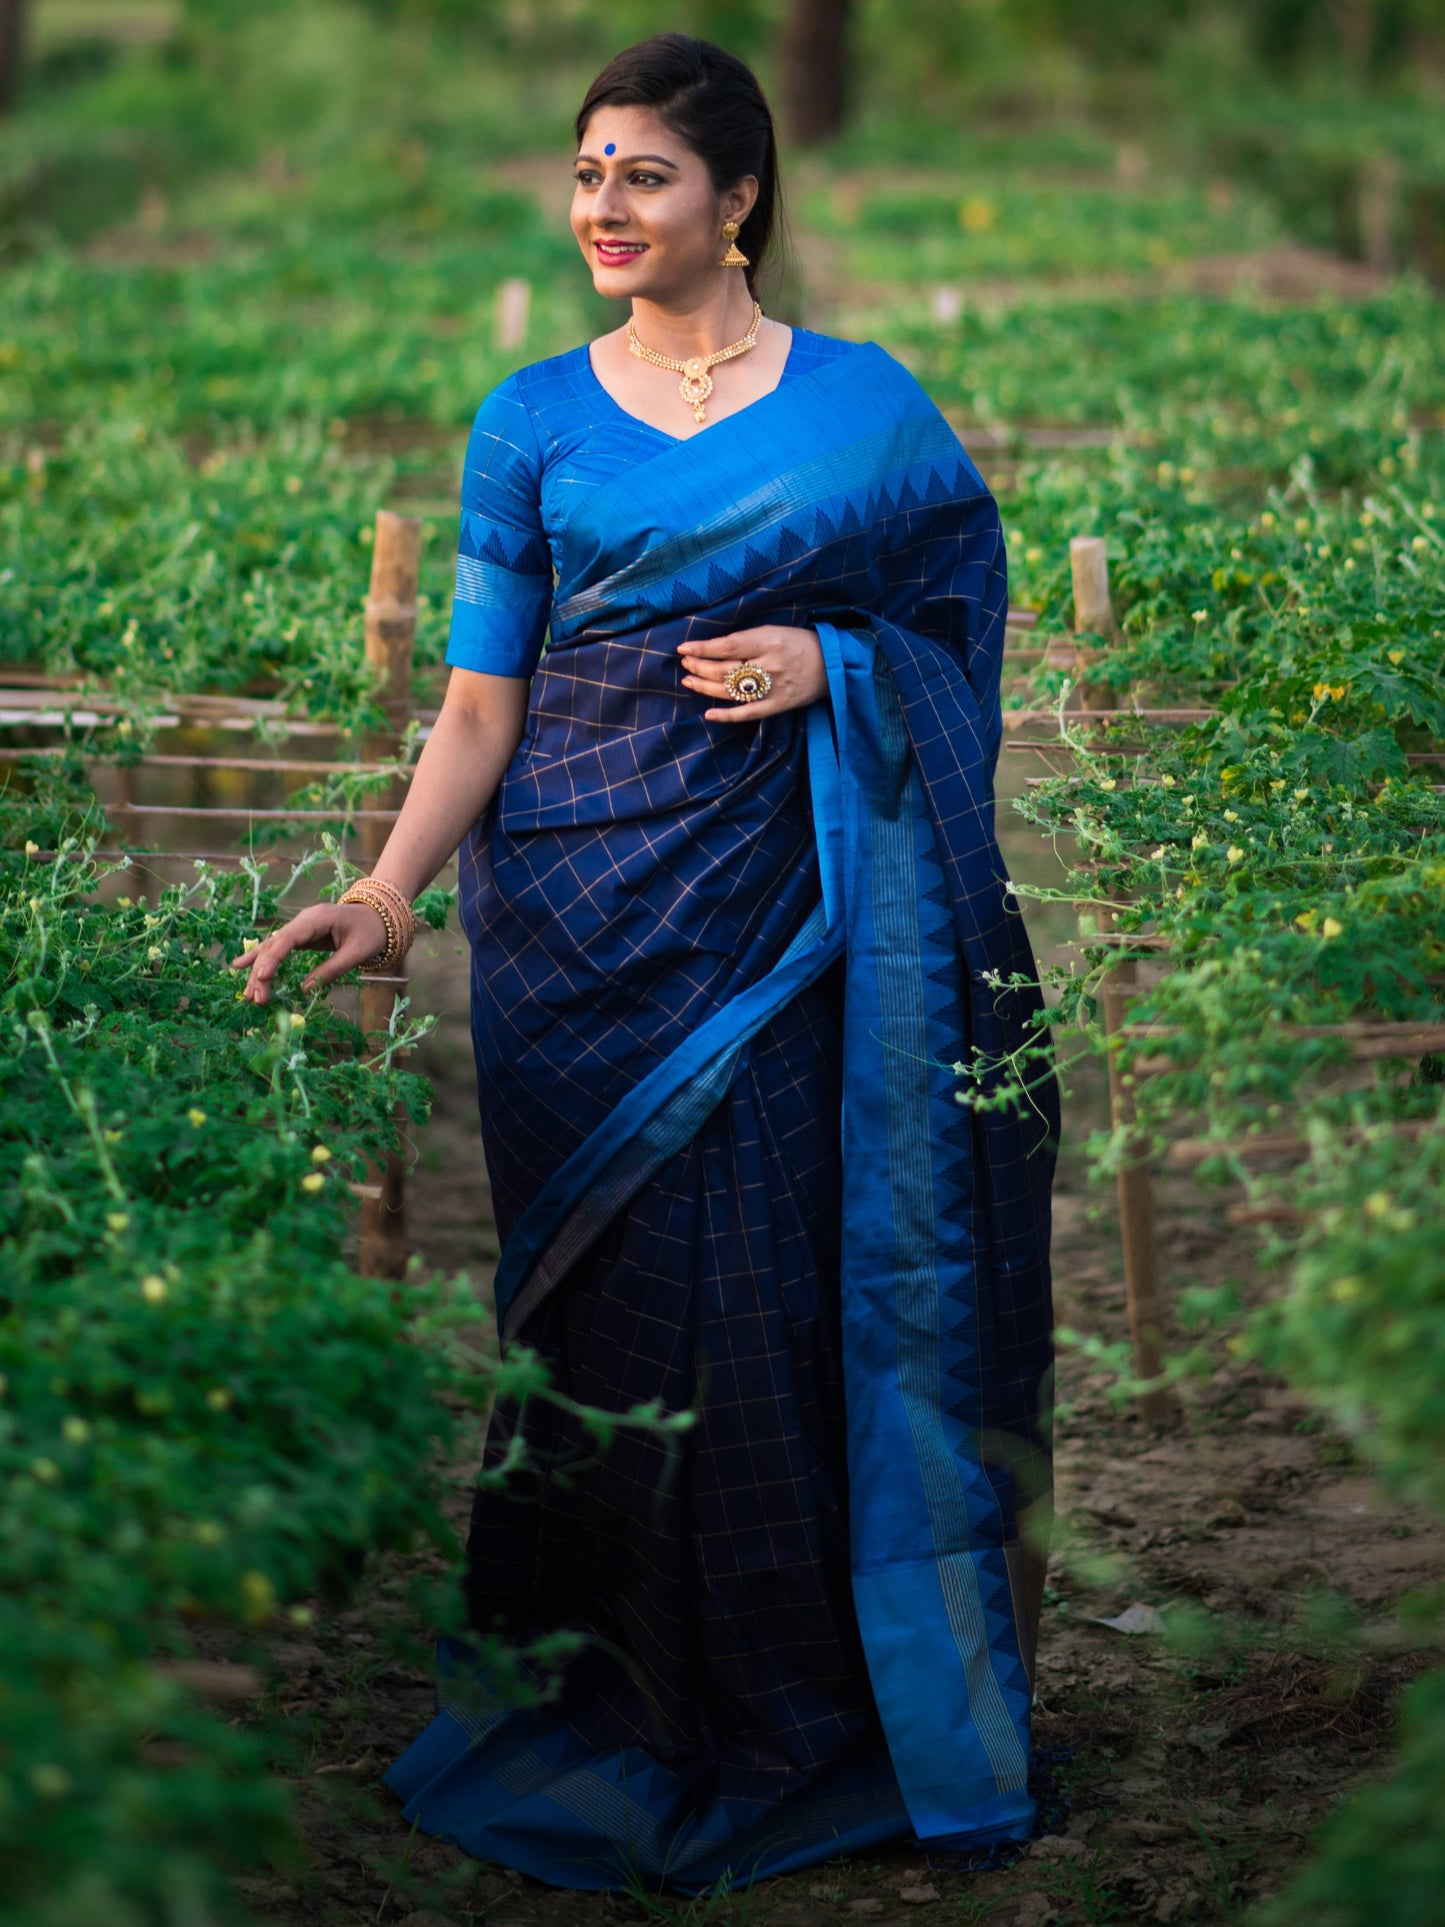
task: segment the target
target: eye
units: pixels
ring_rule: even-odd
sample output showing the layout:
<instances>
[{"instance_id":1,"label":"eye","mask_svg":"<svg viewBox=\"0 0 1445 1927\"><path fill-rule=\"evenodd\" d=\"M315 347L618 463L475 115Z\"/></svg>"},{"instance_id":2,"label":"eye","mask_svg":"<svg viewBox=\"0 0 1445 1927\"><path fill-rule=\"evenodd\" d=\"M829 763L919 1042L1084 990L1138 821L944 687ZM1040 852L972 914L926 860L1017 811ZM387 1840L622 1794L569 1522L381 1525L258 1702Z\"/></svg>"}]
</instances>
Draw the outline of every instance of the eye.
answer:
<instances>
[{"instance_id":1,"label":"eye","mask_svg":"<svg viewBox=\"0 0 1445 1927\"><path fill-rule=\"evenodd\" d=\"M579 183L585 184L597 177L595 170L587 169L579 169L574 171L574 179Z\"/></svg>"},{"instance_id":2,"label":"eye","mask_svg":"<svg viewBox=\"0 0 1445 1927\"><path fill-rule=\"evenodd\" d=\"M643 170L636 170L630 178L635 182L663 184L663 178L654 172Z\"/></svg>"}]
</instances>

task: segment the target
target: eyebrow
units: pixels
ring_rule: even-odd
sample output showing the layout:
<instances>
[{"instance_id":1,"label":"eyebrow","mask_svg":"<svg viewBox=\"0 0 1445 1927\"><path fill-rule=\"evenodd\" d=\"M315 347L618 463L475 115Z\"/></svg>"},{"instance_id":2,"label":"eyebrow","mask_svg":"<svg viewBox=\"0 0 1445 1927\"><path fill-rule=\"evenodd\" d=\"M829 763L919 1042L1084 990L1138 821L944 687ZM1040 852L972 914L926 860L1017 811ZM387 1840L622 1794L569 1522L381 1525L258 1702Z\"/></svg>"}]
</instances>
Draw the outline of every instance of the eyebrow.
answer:
<instances>
[{"instance_id":1,"label":"eyebrow","mask_svg":"<svg viewBox=\"0 0 1445 1927\"><path fill-rule=\"evenodd\" d=\"M620 166L632 165L641 160L648 160L659 162L664 166L676 168L678 164L659 155L644 154L632 156L618 162ZM585 161L597 165L597 157L586 154L578 154L574 163Z\"/></svg>"}]
</instances>

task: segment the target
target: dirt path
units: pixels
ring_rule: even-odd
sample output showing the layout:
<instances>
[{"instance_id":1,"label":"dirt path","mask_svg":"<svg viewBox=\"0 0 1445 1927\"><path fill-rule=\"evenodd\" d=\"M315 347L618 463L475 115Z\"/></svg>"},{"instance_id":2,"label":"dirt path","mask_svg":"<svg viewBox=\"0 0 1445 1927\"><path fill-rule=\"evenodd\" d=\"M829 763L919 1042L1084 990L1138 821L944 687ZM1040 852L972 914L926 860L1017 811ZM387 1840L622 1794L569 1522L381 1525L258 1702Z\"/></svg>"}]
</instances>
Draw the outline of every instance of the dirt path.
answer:
<instances>
[{"instance_id":1,"label":"dirt path","mask_svg":"<svg viewBox=\"0 0 1445 1927\"><path fill-rule=\"evenodd\" d=\"M948 1919L1024 1927L1066 1922L1223 1920L1280 1883L1339 1794L1388 1753L1388 1704L1413 1664L1389 1649L1392 1602L1439 1573L1441 1530L1386 1503L1340 1439L1279 1385L1230 1359L1187 1389L1178 1426L1158 1434L1113 1405L1102 1379L1066 1350L1059 1377L1058 1522L1040 1654L1036 1744L1076 1749L1063 1777L1074 1807L1063 1832L1038 1842L1014 1868L986 1875L949 1874L904 1847L774 1880L728 1903L560 1894L407 1831L378 1775L431 1716L431 1669L410 1589L436 1573L388 1566L348 1610L321 1620L313 1635L275 1643L279 1698L305 1737L300 1782L306 1857L292 1877L242 1883L262 1916L286 1927L482 1927L572 1927L647 1918L801 1927L806 1923ZM469 1270L484 1290L494 1248L476 1136L464 960L456 936L428 939L418 970L418 1003L445 1013L421 1064L439 1091L412 1188L414 1239L427 1263ZM1088 1130L1106 1120L1102 1084L1091 1066L1073 1080L1056 1199L1055 1266L1059 1322L1113 1341L1125 1333L1113 1198L1087 1189L1081 1149ZM1220 1196L1170 1176L1159 1182L1159 1239L1167 1291L1236 1277L1256 1297L1249 1234L1223 1230ZM1177 1652L1157 1632L1125 1633L1097 1623L1135 1604L1208 1619L1213 1651ZM1056 876L1055 859L1004 818L1008 864L1020 883ZM1372 1626L1364 1651L1333 1648L1326 1630L1332 1596ZM1029 919L1039 950L1050 955L1071 932L1068 912L1039 910ZM456 1467L456 1517L464 1517L471 1462ZM1022 786L1025 758L1007 758L1009 783Z\"/></svg>"}]
</instances>

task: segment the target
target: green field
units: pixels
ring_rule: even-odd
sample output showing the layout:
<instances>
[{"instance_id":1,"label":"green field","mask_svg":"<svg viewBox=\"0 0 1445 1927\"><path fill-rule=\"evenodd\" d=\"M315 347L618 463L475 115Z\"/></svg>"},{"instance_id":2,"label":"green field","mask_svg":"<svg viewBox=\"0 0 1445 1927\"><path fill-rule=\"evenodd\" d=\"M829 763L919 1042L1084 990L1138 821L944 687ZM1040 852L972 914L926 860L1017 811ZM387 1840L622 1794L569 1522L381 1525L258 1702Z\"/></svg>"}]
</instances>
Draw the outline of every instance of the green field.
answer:
<instances>
[{"instance_id":1,"label":"green field","mask_svg":"<svg viewBox=\"0 0 1445 1927\"><path fill-rule=\"evenodd\" d=\"M269 1864L289 1834L285 1719L237 1724L192 1693L174 1663L248 1655L352 1596L368 1552L428 1556L422 1590L456 1557L444 1468L503 1370L476 1336L468 1283L361 1279L346 1261L354 1185L429 1096L387 1040L293 986L263 1013L241 1003L221 961L289 900L343 875L334 839L306 862L195 877L148 896L95 851L127 840L96 799L147 748L165 697L202 690L274 697L294 720L362 728L381 719L356 633L378 507L425 520L418 667L429 690L446 641L460 456L477 402L507 372L609 326L565 225L569 113L607 36L582 9L543 59L547 13L469 40L408 8L57 6L37 10L36 85L0 133L0 681L41 675L113 700L108 719L71 730L65 753L0 764L0 1145L4 1145L0 1547L0 1927L208 1927L237 1905L231 1876ZM1089 939L1112 904L1155 972L1132 1018L1161 1028L1124 1046L1146 1139L1216 1142L1200 1173L1258 1212L1264 1302L1212 1287L1185 1304L1168 1374L1186 1391L1228 1359L1253 1361L1310 1400L1401 1502L1444 1506L1445 1263L1437 1228L1445 1167L1445 917L1445 316L1422 236L1443 161L1429 105L1391 96L1342 120L1303 99L1291 139L1243 98L1119 130L1097 102L1010 131L1006 114L965 134L898 104L912 67L897 52L838 143L799 154L790 179L796 255L773 305L802 324L882 343L915 370L980 459L1005 515L1013 601L1048 639L1071 629L1069 539L1105 536L1120 630L1090 674L1127 712L1095 731L1065 708L1077 675L1018 642L1006 700L1053 749L1009 811L1013 834L1049 837L1064 866L1036 895L1080 910L1086 934L1068 964L1044 968L1063 1056L1098 1067L1101 986L1122 952ZM1343 1810L1291 1892L1263 1915L1225 1879L1178 1918L1367 1923L1428 1927L1444 1877L1442 1674L1424 1674L1392 1778ZM1328 187L1387 150L1413 187L1395 266L1362 264ZM1426 1043L1360 1067L1351 1038L1373 1024L1415 1024ZM496 346L498 285L521 276L532 290L526 342ZM1439 1645L1438 1597L1398 1603L1416 1657ZM1139 1144L1100 1128L1089 1161L1106 1178ZM1289 1131L1302 1150L1283 1165L1251 1160L1250 1138ZM1126 1918L1080 1890L1059 1898L1061 1922ZM1215 712L1184 728L1126 717L1162 705ZM1215 1634L1181 1616L1180 1665L1194 1665ZM1128 1391L1132 1366L1122 1343L1101 1360Z\"/></svg>"}]
</instances>

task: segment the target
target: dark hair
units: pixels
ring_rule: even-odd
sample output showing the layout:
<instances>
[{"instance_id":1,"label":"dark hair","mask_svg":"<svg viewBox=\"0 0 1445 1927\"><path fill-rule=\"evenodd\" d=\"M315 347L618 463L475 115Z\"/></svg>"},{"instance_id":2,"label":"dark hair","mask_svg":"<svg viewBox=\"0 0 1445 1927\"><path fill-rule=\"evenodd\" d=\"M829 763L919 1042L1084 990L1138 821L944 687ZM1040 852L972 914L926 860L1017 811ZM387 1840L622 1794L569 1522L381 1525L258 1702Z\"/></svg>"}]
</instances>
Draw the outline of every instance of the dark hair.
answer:
<instances>
[{"instance_id":1,"label":"dark hair","mask_svg":"<svg viewBox=\"0 0 1445 1927\"><path fill-rule=\"evenodd\" d=\"M663 33L626 48L610 60L591 85L576 117L575 130L579 144L595 110L604 105L653 106L667 125L703 160L715 191L720 194L748 174L759 182L757 197L737 239L750 264L744 275L753 292L782 214L776 136L772 113L758 80L746 63L716 44L681 33Z\"/></svg>"}]
</instances>

